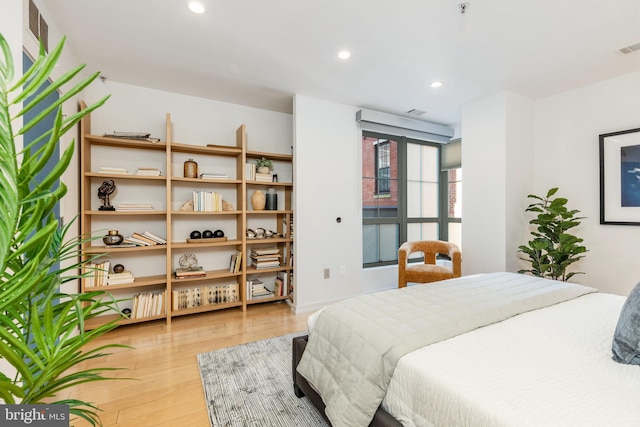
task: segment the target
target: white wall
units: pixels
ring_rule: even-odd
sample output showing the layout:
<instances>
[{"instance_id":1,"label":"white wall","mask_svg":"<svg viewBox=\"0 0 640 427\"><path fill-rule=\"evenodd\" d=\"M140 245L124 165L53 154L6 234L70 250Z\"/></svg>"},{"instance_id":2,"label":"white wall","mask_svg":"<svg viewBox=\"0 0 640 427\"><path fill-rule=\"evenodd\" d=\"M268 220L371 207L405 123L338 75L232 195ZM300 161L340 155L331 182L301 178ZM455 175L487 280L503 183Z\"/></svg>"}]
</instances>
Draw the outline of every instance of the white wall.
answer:
<instances>
[{"instance_id":1,"label":"white wall","mask_svg":"<svg viewBox=\"0 0 640 427\"><path fill-rule=\"evenodd\" d=\"M156 137L166 140L165 124L166 114L170 113L172 125L172 141L197 145L215 144L220 145L235 145L237 128L242 124L246 124L248 149L288 154L291 153L292 139L292 115L254 108L119 83L107 80L93 85L85 91L85 101L88 105L106 95L111 95L107 103L91 116L92 133L99 135L116 131L141 131L150 132L152 137Z\"/></svg>"},{"instance_id":2,"label":"white wall","mask_svg":"<svg viewBox=\"0 0 640 427\"><path fill-rule=\"evenodd\" d=\"M538 101L535 106L535 192L542 193L553 186L559 186L559 195L569 198L569 208L579 209L586 218L574 233L585 239L584 243L589 251L584 259L578 263L573 271L584 271L586 275L577 275L573 281L600 288L604 291L626 295L640 279L640 226L599 225L599 169L598 134L640 127L640 71L574 90Z\"/></svg>"},{"instance_id":3,"label":"white wall","mask_svg":"<svg viewBox=\"0 0 640 427\"><path fill-rule=\"evenodd\" d=\"M517 271L518 260L517 249L527 222L521 212L527 207L526 197L531 191L533 180L533 147L533 101L510 92L501 92L494 95L477 100L464 106L462 113L463 214L462 253L463 264L462 269L464 275L497 271Z\"/></svg>"},{"instance_id":4,"label":"white wall","mask_svg":"<svg viewBox=\"0 0 640 427\"><path fill-rule=\"evenodd\" d=\"M303 96L297 94L294 99L295 183L296 188L295 217L295 242L297 301L296 311L307 311L317 308L327 302L359 294L363 291L361 193L360 187L361 175L361 147L360 132L354 117L358 108ZM329 267L331 277L324 280L322 271ZM342 222L335 221L339 216Z\"/></svg>"}]
</instances>

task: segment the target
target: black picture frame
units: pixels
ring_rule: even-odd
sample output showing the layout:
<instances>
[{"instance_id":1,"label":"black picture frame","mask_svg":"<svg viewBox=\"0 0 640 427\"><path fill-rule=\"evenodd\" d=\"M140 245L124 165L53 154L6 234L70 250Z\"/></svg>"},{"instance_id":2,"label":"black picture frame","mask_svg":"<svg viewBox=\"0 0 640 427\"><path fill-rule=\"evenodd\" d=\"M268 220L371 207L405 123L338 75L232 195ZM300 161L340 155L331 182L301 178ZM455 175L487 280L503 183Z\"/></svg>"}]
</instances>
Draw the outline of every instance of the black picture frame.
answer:
<instances>
[{"instance_id":1,"label":"black picture frame","mask_svg":"<svg viewBox=\"0 0 640 427\"><path fill-rule=\"evenodd\" d=\"M640 225L640 128L633 128L599 135L600 196L600 224L619 225Z\"/></svg>"}]
</instances>

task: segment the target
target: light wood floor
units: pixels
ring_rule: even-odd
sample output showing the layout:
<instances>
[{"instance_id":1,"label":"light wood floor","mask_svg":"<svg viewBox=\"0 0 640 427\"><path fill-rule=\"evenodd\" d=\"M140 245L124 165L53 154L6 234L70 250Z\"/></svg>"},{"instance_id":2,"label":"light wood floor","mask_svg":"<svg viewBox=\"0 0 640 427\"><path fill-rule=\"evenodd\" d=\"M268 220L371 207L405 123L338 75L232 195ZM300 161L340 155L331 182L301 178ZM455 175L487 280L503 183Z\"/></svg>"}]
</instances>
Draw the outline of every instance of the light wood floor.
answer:
<instances>
[{"instance_id":1,"label":"light wood floor","mask_svg":"<svg viewBox=\"0 0 640 427\"><path fill-rule=\"evenodd\" d=\"M69 397L91 402L103 410L101 417L104 426L134 427L209 427L209 422L196 357L199 353L304 330L309 313L296 316L286 303L267 303L249 306L244 314L239 308L197 315L186 316L172 319L171 332L162 321L119 327L92 343L92 347L111 343L126 344L133 349L113 349L111 355L81 367L86 368L101 366L127 368L121 371L109 372L103 376L126 378L134 378L134 380L110 380L80 385L59 398ZM84 426L89 424L76 420L72 425Z\"/></svg>"}]
</instances>

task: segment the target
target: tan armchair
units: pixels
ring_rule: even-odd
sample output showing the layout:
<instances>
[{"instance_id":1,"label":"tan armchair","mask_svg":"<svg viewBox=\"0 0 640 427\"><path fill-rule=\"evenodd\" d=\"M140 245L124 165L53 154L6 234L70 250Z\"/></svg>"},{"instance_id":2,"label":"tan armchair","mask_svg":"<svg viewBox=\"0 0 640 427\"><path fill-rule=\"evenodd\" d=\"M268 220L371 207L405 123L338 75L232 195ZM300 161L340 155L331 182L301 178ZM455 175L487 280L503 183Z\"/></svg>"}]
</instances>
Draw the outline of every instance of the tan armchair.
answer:
<instances>
[{"instance_id":1,"label":"tan armchair","mask_svg":"<svg viewBox=\"0 0 640 427\"><path fill-rule=\"evenodd\" d=\"M406 242L401 245L398 251L398 288L406 287L407 282L422 283L426 283L449 279L461 276L461 253L459 249L455 244L440 240L436 241L422 241ZM436 265L436 258L437 254L443 254L448 256L451 260L452 269L442 265ZM421 251L424 255L424 263L408 263L409 255Z\"/></svg>"}]
</instances>

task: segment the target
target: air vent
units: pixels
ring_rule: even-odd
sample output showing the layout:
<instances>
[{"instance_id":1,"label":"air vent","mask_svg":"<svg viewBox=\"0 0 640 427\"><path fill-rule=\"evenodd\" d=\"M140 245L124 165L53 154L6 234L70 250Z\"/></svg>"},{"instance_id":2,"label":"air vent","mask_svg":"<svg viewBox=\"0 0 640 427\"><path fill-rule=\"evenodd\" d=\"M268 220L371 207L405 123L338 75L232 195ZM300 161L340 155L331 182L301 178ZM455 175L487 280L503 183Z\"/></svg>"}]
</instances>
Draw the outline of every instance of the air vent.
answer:
<instances>
[{"instance_id":1,"label":"air vent","mask_svg":"<svg viewBox=\"0 0 640 427\"><path fill-rule=\"evenodd\" d=\"M29 28L32 34L43 43L44 48L48 53L48 25L39 11L33 0L30 0L29 5Z\"/></svg>"},{"instance_id":2,"label":"air vent","mask_svg":"<svg viewBox=\"0 0 640 427\"><path fill-rule=\"evenodd\" d=\"M618 49L616 51L622 54L629 54L636 51L640 50L640 41Z\"/></svg>"},{"instance_id":3,"label":"air vent","mask_svg":"<svg viewBox=\"0 0 640 427\"><path fill-rule=\"evenodd\" d=\"M417 109L412 109L406 112L406 113L413 116L420 116L427 113L426 112L426 111L421 110Z\"/></svg>"}]
</instances>

